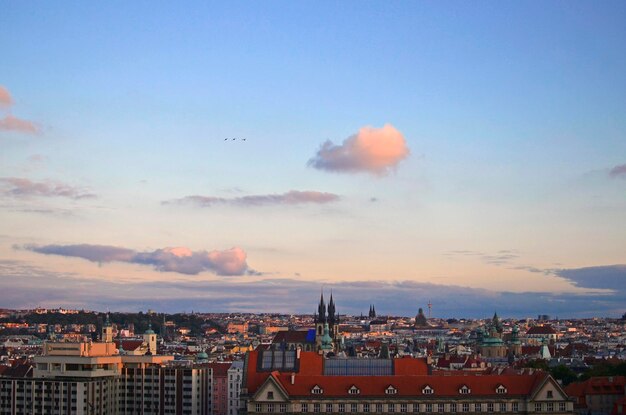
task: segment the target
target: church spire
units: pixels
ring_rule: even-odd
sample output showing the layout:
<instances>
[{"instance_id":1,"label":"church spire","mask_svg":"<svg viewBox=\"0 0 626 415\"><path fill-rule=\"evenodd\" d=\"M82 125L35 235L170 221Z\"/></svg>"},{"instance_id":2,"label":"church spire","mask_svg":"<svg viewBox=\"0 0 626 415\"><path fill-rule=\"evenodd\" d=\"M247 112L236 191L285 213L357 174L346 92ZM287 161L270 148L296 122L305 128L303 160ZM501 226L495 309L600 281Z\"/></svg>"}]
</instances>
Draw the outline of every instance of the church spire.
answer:
<instances>
[{"instance_id":1,"label":"church spire","mask_svg":"<svg viewBox=\"0 0 626 415\"><path fill-rule=\"evenodd\" d=\"M324 301L323 292L321 293L320 302L318 308L318 320L321 324L326 322L326 306Z\"/></svg>"},{"instance_id":2,"label":"church spire","mask_svg":"<svg viewBox=\"0 0 626 415\"><path fill-rule=\"evenodd\" d=\"M331 290L331 294L328 307L328 322L332 324L333 323L335 323L336 319L335 311L335 306Z\"/></svg>"}]
</instances>

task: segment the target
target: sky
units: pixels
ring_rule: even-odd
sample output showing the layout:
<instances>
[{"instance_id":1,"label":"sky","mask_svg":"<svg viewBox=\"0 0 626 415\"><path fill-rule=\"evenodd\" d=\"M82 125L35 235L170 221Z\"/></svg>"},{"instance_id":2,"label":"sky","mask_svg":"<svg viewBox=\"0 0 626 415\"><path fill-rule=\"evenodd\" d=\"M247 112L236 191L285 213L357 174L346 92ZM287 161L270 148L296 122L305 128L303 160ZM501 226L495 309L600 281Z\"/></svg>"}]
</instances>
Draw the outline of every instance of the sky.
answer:
<instances>
[{"instance_id":1,"label":"sky","mask_svg":"<svg viewBox=\"0 0 626 415\"><path fill-rule=\"evenodd\" d=\"M433 317L535 316L541 314L563 317L620 316L626 311L626 27L626 3L618 1L484 2L443 1L335 2L42 2L0 2L0 230L0 308L62 307L111 310L314 313L320 292L333 293L339 313L360 314L374 304L379 314L412 316L431 301Z\"/></svg>"}]
</instances>

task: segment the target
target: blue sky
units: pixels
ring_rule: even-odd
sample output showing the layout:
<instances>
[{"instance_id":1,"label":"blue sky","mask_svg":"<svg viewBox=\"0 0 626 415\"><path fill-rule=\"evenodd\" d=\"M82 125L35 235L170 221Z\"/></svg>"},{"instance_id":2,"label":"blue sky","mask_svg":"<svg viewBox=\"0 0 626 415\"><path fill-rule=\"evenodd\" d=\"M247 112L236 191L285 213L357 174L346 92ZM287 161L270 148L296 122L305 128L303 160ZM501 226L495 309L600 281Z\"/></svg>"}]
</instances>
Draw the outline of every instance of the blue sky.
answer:
<instances>
[{"instance_id":1,"label":"blue sky","mask_svg":"<svg viewBox=\"0 0 626 415\"><path fill-rule=\"evenodd\" d=\"M564 301L572 307L538 310L529 302L527 314L622 314L626 258L626 61L626 6L620 2L547 2L291 2L165 3L4 2L0 16L0 163L0 260L6 263L0 282L15 293L9 307L75 305L75 295L45 300L52 291L36 279L48 274L51 282L65 273L103 287L93 305L132 308L112 287L122 284L153 284L153 299L161 282L247 287L251 297L239 307L254 310L254 295L283 280L281 295L309 286L336 286L356 313L363 291L350 285L437 284L433 291L458 295L468 286L476 297L511 294L523 304L538 293ZM410 314L428 302L427 293L417 290L415 304L389 301L389 313ZM589 273L608 269L614 284L589 285ZM281 312L309 311L301 301L281 303ZM585 310L569 297L599 299L598 306ZM163 306L175 311L186 304L183 295ZM28 288L40 292L30 301L17 294ZM218 304L235 311L239 303L226 299ZM525 314L524 307L511 305L510 314ZM443 307L441 314L460 314L463 310ZM479 300L488 315L494 309L488 301ZM582 272L587 283L577 284Z\"/></svg>"}]
</instances>

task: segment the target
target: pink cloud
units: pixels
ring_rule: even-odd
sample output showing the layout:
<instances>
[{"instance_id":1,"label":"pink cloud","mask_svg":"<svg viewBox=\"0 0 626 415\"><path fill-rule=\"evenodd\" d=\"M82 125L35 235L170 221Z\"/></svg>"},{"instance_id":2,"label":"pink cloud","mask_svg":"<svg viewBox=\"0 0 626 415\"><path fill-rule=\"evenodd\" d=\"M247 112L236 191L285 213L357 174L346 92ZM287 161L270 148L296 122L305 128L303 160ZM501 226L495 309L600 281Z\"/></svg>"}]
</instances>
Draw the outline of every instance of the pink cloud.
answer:
<instances>
[{"instance_id":1,"label":"pink cloud","mask_svg":"<svg viewBox=\"0 0 626 415\"><path fill-rule=\"evenodd\" d=\"M0 191L8 196L19 197L28 197L32 196L49 197L65 197L73 199L78 199L93 198L97 196L92 193L89 193L83 189L71 186L63 183L55 182L34 182L26 178L12 177L0 178Z\"/></svg>"},{"instance_id":2,"label":"pink cloud","mask_svg":"<svg viewBox=\"0 0 626 415\"><path fill-rule=\"evenodd\" d=\"M180 204L191 204L203 207L208 207L215 204L226 204L246 206L272 205L281 204L291 205L300 204L321 204L334 202L339 200L339 196L332 193L313 191L300 191L292 190L282 194L252 195L230 198L226 198L211 196L192 195L170 201L162 202L167 205L173 203Z\"/></svg>"},{"instance_id":3,"label":"pink cloud","mask_svg":"<svg viewBox=\"0 0 626 415\"><path fill-rule=\"evenodd\" d=\"M192 251L186 247L171 247L159 249L151 252L138 252L131 249L116 246L81 244L78 245L34 245L16 246L15 249L24 249L43 254L82 258L94 262L102 263L111 262L122 262L152 266L156 270L163 272L173 272L190 275L194 275L204 272L210 272L223 276L250 275L259 275L259 273L249 268L247 262L247 253L237 246L227 250L199 251Z\"/></svg>"},{"instance_id":4,"label":"pink cloud","mask_svg":"<svg viewBox=\"0 0 626 415\"><path fill-rule=\"evenodd\" d=\"M614 167L610 170L609 175L614 178L619 177L626 177L626 164L622 164L624 165L619 165Z\"/></svg>"},{"instance_id":5,"label":"pink cloud","mask_svg":"<svg viewBox=\"0 0 626 415\"><path fill-rule=\"evenodd\" d=\"M10 107L13 103L13 101L11 95L7 89L4 86L0 85L0 107Z\"/></svg>"},{"instance_id":6,"label":"pink cloud","mask_svg":"<svg viewBox=\"0 0 626 415\"><path fill-rule=\"evenodd\" d=\"M28 133L35 134L40 131L39 127L34 123L30 121L21 119L9 114L2 119L0 119L0 131L12 131Z\"/></svg>"},{"instance_id":7,"label":"pink cloud","mask_svg":"<svg viewBox=\"0 0 626 415\"><path fill-rule=\"evenodd\" d=\"M401 132L388 123L380 129L368 126L361 128L359 132L345 139L342 144L336 145L329 141L324 142L315 156L309 160L308 165L318 169L339 172L365 172L380 175L388 174L392 170L404 159L409 155L410 151Z\"/></svg>"}]
</instances>

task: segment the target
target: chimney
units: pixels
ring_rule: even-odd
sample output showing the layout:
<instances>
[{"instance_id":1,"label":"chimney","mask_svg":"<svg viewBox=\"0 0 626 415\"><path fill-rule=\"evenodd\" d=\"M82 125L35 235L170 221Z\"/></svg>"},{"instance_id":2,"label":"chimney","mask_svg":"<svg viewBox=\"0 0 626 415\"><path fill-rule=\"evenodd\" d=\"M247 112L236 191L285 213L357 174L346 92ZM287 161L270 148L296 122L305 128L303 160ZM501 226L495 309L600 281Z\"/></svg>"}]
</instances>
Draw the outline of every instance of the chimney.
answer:
<instances>
[{"instance_id":1,"label":"chimney","mask_svg":"<svg viewBox=\"0 0 626 415\"><path fill-rule=\"evenodd\" d=\"M295 376L296 376L295 372L292 372L291 375L291 384L294 385L295 383Z\"/></svg>"}]
</instances>

